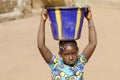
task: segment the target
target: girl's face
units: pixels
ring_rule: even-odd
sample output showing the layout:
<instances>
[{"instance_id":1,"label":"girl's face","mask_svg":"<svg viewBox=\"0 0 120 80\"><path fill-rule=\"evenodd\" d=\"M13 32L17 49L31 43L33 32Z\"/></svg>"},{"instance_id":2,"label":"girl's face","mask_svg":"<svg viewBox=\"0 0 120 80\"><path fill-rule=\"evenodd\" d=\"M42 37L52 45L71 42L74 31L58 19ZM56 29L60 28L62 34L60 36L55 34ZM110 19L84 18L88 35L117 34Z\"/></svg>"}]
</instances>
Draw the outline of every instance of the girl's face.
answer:
<instances>
[{"instance_id":1,"label":"girl's face","mask_svg":"<svg viewBox=\"0 0 120 80\"><path fill-rule=\"evenodd\" d=\"M62 51L59 52L61 53L59 53L65 64L72 66L74 65L78 58L78 49L75 44L69 45L71 44L67 44Z\"/></svg>"}]
</instances>

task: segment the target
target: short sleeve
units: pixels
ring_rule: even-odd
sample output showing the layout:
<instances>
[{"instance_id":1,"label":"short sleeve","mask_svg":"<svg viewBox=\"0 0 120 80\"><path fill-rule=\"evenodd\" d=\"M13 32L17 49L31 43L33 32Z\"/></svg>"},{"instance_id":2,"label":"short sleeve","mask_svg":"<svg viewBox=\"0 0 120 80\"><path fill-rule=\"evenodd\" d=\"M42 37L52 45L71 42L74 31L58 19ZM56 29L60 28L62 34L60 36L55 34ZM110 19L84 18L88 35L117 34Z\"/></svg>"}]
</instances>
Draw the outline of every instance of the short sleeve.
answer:
<instances>
[{"instance_id":1,"label":"short sleeve","mask_svg":"<svg viewBox=\"0 0 120 80\"><path fill-rule=\"evenodd\" d=\"M88 60L86 59L84 53L81 53L78 58L79 62L83 64L84 66L86 64Z\"/></svg>"},{"instance_id":2,"label":"short sleeve","mask_svg":"<svg viewBox=\"0 0 120 80\"><path fill-rule=\"evenodd\" d=\"M51 62L47 64L50 66L51 70L52 69L54 68L57 63L58 65L58 57L57 59L55 55L52 55L52 57L50 61Z\"/></svg>"}]
</instances>

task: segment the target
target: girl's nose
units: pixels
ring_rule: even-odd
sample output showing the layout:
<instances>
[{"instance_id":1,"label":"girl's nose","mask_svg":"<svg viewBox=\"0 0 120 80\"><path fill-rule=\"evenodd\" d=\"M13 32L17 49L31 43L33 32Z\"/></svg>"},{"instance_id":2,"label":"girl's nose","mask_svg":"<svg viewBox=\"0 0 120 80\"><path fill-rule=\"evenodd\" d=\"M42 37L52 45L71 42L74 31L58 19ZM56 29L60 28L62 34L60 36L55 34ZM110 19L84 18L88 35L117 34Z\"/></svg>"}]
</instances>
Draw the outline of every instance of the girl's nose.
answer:
<instances>
[{"instance_id":1,"label":"girl's nose","mask_svg":"<svg viewBox=\"0 0 120 80\"><path fill-rule=\"evenodd\" d=\"M74 58L73 57L72 55L69 55L69 58L70 60Z\"/></svg>"}]
</instances>

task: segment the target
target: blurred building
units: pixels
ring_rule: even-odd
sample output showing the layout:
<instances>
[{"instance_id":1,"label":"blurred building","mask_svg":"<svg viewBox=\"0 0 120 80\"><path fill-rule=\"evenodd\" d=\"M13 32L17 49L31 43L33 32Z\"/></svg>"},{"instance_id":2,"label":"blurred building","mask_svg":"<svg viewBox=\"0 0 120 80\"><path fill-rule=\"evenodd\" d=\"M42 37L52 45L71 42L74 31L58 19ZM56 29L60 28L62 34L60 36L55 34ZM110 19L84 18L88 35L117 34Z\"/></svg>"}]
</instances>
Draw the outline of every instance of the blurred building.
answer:
<instances>
[{"instance_id":1,"label":"blurred building","mask_svg":"<svg viewBox=\"0 0 120 80\"><path fill-rule=\"evenodd\" d=\"M27 15L28 17L29 13L31 16L31 14L33 15L40 12L40 7L42 6L42 2L41 4L40 0L0 0L0 22L11 20L15 20L15 19L23 17ZM111 7L120 8L120 0L87 0L88 3L96 4L97 5Z\"/></svg>"},{"instance_id":2,"label":"blurred building","mask_svg":"<svg viewBox=\"0 0 120 80\"><path fill-rule=\"evenodd\" d=\"M21 11L22 12L31 12L32 9L35 9L40 8L40 0L0 0L0 15L2 13L6 13L11 12L15 9L17 9ZM120 0L88 0L86 1L91 2L102 5L108 5L114 7L120 7Z\"/></svg>"},{"instance_id":3,"label":"blurred building","mask_svg":"<svg viewBox=\"0 0 120 80\"><path fill-rule=\"evenodd\" d=\"M21 11L22 12L26 12L24 11L29 12L31 12L31 9L35 8L33 9L38 8L39 8L39 4L40 6L39 1L40 0L0 0L0 14L3 13L5 13L12 12L15 8Z\"/></svg>"}]
</instances>

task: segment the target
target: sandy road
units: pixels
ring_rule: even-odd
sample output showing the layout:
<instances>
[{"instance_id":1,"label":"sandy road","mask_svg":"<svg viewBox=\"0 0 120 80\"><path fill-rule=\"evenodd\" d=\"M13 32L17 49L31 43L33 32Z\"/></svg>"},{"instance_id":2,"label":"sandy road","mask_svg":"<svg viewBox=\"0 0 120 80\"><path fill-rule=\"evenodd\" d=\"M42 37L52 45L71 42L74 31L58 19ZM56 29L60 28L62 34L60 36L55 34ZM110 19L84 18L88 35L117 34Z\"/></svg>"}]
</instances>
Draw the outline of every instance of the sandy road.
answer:
<instances>
[{"instance_id":1,"label":"sandy road","mask_svg":"<svg viewBox=\"0 0 120 80\"><path fill-rule=\"evenodd\" d=\"M31 17L12 21L0 23L0 80L51 80L50 77L50 70L43 60L37 48L37 33L39 25L39 16L35 16ZM119 38L120 30L120 20L119 22L120 17L119 12L120 14L120 10L117 9L107 8L96 7L92 6L93 15L96 26L97 33L98 37L98 44L96 49L93 55L85 67L85 80L119 80L120 78L119 73L120 75L120 57L119 59L120 53L120 48L119 50L120 42L120 36ZM51 50L52 52L57 54L58 50L57 45L58 45L58 41L53 40L50 29L49 22L47 22L46 31L46 42ZM82 31L81 39L77 41L79 45L81 52L86 45L87 43L87 23L85 19L84 24Z\"/></svg>"}]
</instances>

